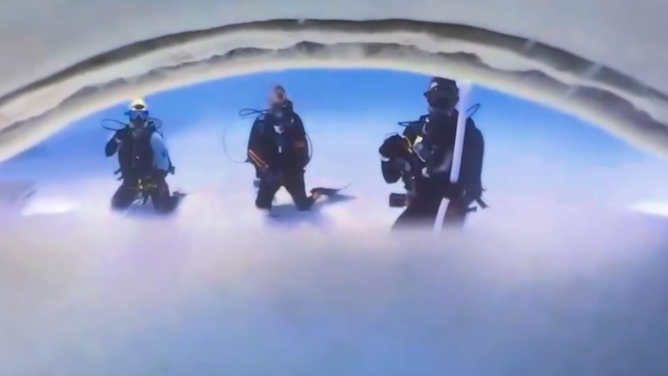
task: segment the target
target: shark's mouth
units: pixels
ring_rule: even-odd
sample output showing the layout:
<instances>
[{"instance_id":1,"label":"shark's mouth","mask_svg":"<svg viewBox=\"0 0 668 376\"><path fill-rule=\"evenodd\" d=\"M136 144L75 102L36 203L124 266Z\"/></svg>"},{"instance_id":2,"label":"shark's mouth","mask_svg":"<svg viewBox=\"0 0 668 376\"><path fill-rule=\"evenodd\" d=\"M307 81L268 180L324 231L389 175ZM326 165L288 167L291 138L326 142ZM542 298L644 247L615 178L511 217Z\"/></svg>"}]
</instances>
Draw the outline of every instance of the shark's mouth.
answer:
<instances>
[{"instance_id":1,"label":"shark's mouth","mask_svg":"<svg viewBox=\"0 0 668 376\"><path fill-rule=\"evenodd\" d=\"M353 21L294 20L253 22L174 34L131 44L88 59L59 72L8 93L0 98L0 161L11 157L42 140L74 120L102 108L136 96L211 79L260 71L312 67L397 69L470 80L568 111L642 147L661 153L668 149L668 97L662 92L607 66L533 40L468 26L403 20Z\"/></svg>"}]
</instances>

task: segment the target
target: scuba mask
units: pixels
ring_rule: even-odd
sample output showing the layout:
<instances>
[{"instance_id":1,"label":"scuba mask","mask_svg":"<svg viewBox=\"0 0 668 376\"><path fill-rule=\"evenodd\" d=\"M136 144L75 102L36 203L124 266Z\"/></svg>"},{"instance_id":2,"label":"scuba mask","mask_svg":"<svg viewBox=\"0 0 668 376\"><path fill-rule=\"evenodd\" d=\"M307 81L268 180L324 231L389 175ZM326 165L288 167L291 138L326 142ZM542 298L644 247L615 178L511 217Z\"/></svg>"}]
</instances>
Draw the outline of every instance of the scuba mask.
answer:
<instances>
[{"instance_id":1,"label":"scuba mask","mask_svg":"<svg viewBox=\"0 0 668 376\"><path fill-rule=\"evenodd\" d=\"M148 111L138 111L132 110L134 111L129 111L128 115L130 119L129 126L132 130L133 136L139 136L145 130L148 123Z\"/></svg>"},{"instance_id":2,"label":"scuba mask","mask_svg":"<svg viewBox=\"0 0 668 376\"><path fill-rule=\"evenodd\" d=\"M145 124L148 120L148 112L143 110L132 110L127 113L132 126L141 125Z\"/></svg>"},{"instance_id":3,"label":"scuba mask","mask_svg":"<svg viewBox=\"0 0 668 376\"><path fill-rule=\"evenodd\" d=\"M141 99L135 99L130 105L128 109L125 114L129 119L129 128L132 129L132 133L135 137L140 135L146 128L148 124L149 120L149 115L148 108L145 102Z\"/></svg>"},{"instance_id":4,"label":"scuba mask","mask_svg":"<svg viewBox=\"0 0 668 376\"><path fill-rule=\"evenodd\" d=\"M423 94L427 102L430 113L450 113L456 106L459 100L459 90L455 81L436 77L431 80L428 90Z\"/></svg>"},{"instance_id":5,"label":"scuba mask","mask_svg":"<svg viewBox=\"0 0 668 376\"><path fill-rule=\"evenodd\" d=\"M140 128L145 126L148 121L149 117L148 109L143 100L135 100L131 105L129 109L126 113L129 119L131 128Z\"/></svg>"}]
</instances>

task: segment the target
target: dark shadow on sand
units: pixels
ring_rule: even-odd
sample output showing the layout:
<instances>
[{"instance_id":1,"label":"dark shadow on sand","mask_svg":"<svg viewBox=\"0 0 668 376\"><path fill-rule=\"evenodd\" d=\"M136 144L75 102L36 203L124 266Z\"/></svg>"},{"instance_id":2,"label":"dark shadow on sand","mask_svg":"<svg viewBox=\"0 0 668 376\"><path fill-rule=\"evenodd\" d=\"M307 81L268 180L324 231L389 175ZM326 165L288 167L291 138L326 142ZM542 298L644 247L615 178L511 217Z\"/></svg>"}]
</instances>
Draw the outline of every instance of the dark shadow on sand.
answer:
<instances>
[{"instance_id":1,"label":"dark shadow on sand","mask_svg":"<svg viewBox=\"0 0 668 376\"><path fill-rule=\"evenodd\" d=\"M160 213L155 209L150 198L145 204L135 204L126 211L118 214L124 215L128 218L147 220L168 220L172 217L178 214L180 205L182 204L187 195L187 194L180 192L174 192L175 195L179 195L179 202L173 211L168 213Z\"/></svg>"},{"instance_id":2,"label":"dark shadow on sand","mask_svg":"<svg viewBox=\"0 0 668 376\"><path fill-rule=\"evenodd\" d=\"M329 206L355 200L355 196L339 194L324 199L318 202L308 211L298 211L292 202L273 206L272 212L278 216L278 218L267 218L267 222L273 226L291 228L298 227L305 224L322 229L326 229L330 227L332 223L330 218L321 212L323 208Z\"/></svg>"}]
</instances>

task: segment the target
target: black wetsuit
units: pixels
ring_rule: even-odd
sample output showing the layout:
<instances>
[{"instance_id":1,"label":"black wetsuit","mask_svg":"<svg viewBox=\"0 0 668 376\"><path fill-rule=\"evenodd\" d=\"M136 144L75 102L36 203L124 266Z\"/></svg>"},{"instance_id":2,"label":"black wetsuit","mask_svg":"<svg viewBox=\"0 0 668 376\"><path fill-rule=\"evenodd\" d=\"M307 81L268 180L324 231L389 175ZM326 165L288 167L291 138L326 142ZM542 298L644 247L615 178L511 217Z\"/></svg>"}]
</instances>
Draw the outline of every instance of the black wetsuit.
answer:
<instances>
[{"instance_id":1,"label":"black wetsuit","mask_svg":"<svg viewBox=\"0 0 668 376\"><path fill-rule=\"evenodd\" d=\"M258 117L254 122L248 145L248 160L255 166L257 178L260 180L256 200L256 206L261 209L270 209L276 193L281 187L285 188L291 196L298 210L307 210L314 204L314 199L306 193L304 177L305 173L305 168L309 161L309 147L303 123L298 114L292 112L289 119L284 122L284 132L280 134L273 128L277 121L271 114L265 114Z\"/></svg>"},{"instance_id":2,"label":"black wetsuit","mask_svg":"<svg viewBox=\"0 0 668 376\"><path fill-rule=\"evenodd\" d=\"M471 118L467 119L460 175L458 184L451 184L449 177L455 140L458 112L454 111L450 114L424 116L418 121L404 128L402 143L414 149L424 148L425 160L417 158L416 154L407 151L402 156L400 152L391 152L388 160L381 161L381 167L385 181L390 184L395 183L404 177L408 177L413 191L403 213L397 219L393 228L418 227L433 227L443 197L449 199L449 203L445 218L445 223L461 225L464 221L471 203L480 198L483 190L481 180L484 152L484 137ZM390 138L381 147L381 154L387 154L387 150ZM410 166L410 173L405 170L406 164ZM422 170L426 170L427 176L423 175Z\"/></svg>"},{"instance_id":3,"label":"black wetsuit","mask_svg":"<svg viewBox=\"0 0 668 376\"><path fill-rule=\"evenodd\" d=\"M128 208L137 198L138 191L145 189L154 206L157 210L167 212L173 210L175 205L175 198L171 196L166 179L168 171L163 171L154 167L154 150L151 144L152 135L158 130L151 126L143 130L139 135L134 136L130 128L126 128L119 131L108 141L105 147L105 156L110 157L117 153L118 157L120 178L122 183L111 199L111 205L113 209L119 210ZM170 170L173 169L170 161Z\"/></svg>"}]
</instances>

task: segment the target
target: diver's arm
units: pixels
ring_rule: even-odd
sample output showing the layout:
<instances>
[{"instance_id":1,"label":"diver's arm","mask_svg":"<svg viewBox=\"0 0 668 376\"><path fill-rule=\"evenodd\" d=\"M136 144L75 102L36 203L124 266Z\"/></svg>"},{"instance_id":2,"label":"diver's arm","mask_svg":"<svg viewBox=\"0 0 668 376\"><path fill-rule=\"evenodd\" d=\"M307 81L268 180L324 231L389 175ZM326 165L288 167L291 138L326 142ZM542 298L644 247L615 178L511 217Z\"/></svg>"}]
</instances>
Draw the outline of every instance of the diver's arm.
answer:
<instances>
[{"instance_id":1,"label":"diver's arm","mask_svg":"<svg viewBox=\"0 0 668 376\"><path fill-rule=\"evenodd\" d=\"M405 127L402 134L405 139L407 140L409 145L411 145L414 143L421 131L422 123L415 123L409 125Z\"/></svg>"},{"instance_id":2,"label":"diver's arm","mask_svg":"<svg viewBox=\"0 0 668 376\"><path fill-rule=\"evenodd\" d=\"M449 171L451 167L452 161L452 155L453 151L448 145L447 141L444 140L434 147L432 152L430 156L424 162L424 167L423 171L428 175L441 172Z\"/></svg>"},{"instance_id":3,"label":"diver's arm","mask_svg":"<svg viewBox=\"0 0 668 376\"><path fill-rule=\"evenodd\" d=\"M396 134L387 138L379 150L381 157L381 170L385 181L389 184L393 184L397 182L407 173L411 173L415 166L416 159L412 154L410 147L416 140L421 131L423 123L425 117L421 117L419 121L412 123L405 127L401 135Z\"/></svg>"},{"instance_id":4,"label":"diver's arm","mask_svg":"<svg viewBox=\"0 0 668 376\"><path fill-rule=\"evenodd\" d=\"M293 116L294 136L294 146L301 162L305 167L309 162L310 154L309 150L309 146L305 129L304 124L301 118L298 114L294 113Z\"/></svg>"},{"instance_id":5,"label":"diver's arm","mask_svg":"<svg viewBox=\"0 0 668 376\"><path fill-rule=\"evenodd\" d=\"M266 132L263 128L267 126L266 123L262 117L258 117L253 124L249 138L247 150L247 161L249 162L261 170L265 170L270 167L265 160L266 156L265 150L266 148L266 143L265 136Z\"/></svg>"},{"instance_id":6,"label":"diver's arm","mask_svg":"<svg viewBox=\"0 0 668 376\"><path fill-rule=\"evenodd\" d=\"M118 138L117 134L115 133L106 144L105 147L105 155L106 157L110 157L114 155L117 152L122 141Z\"/></svg>"},{"instance_id":7,"label":"diver's arm","mask_svg":"<svg viewBox=\"0 0 668 376\"><path fill-rule=\"evenodd\" d=\"M262 117L258 117L254 121L250 132L248 141L247 150L251 149L253 145L255 145L257 142L258 137L260 128L263 124Z\"/></svg>"},{"instance_id":8,"label":"diver's arm","mask_svg":"<svg viewBox=\"0 0 668 376\"><path fill-rule=\"evenodd\" d=\"M447 131L447 127L438 127L438 134L434 134L432 146L432 151L425 163L425 172L427 175L443 173L451 170L454 156L454 144L457 136L455 131L454 135ZM462 158L462 164L465 164L464 160L468 152L468 141L473 137L473 133L478 131L472 119L467 118L465 128L465 143Z\"/></svg>"},{"instance_id":9,"label":"diver's arm","mask_svg":"<svg viewBox=\"0 0 668 376\"><path fill-rule=\"evenodd\" d=\"M170 170L170 162L169 153L163 138L158 132L153 132L152 136L151 134L150 144L153 151L153 163L154 167L166 173Z\"/></svg>"},{"instance_id":10,"label":"diver's arm","mask_svg":"<svg viewBox=\"0 0 668 376\"><path fill-rule=\"evenodd\" d=\"M404 172L409 172L409 166L406 159L409 153L406 146L407 144L405 137L396 134L387 138L383 143L379 149L379 153L381 158L381 170L385 181L389 184L397 183Z\"/></svg>"},{"instance_id":11,"label":"diver's arm","mask_svg":"<svg viewBox=\"0 0 668 376\"><path fill-rule=\"evenodd\" d=\"M294 113L293 115L293 119L294 133L295 141L300 142L300 141L305 143L306 141L306 133L304 124L301 118L298 114Z\"/></svg>"},{"instance_id":12,"label":"diver's arm","mask_svg":"<svg viewBox=\"0 0 668 376\"><path fill-rule=\"evenodd\" d=\"M481 131L474 126L468 128L465 136L464 155L462 159L463 164L462 175L462 182L467 195L471 200L475 200L481 196L483 191L482 184L482 171L483 167L485 146L484 137Z\"/></svg>"}]
</instances>

